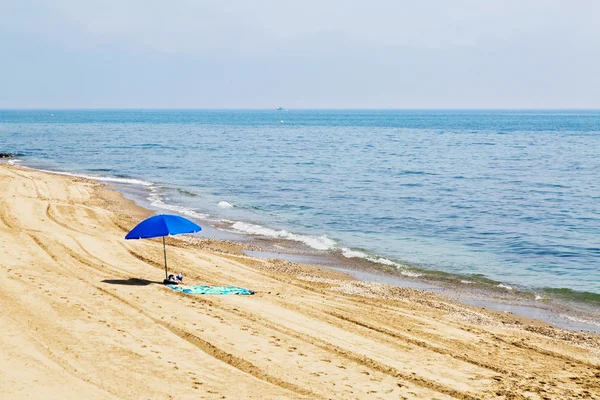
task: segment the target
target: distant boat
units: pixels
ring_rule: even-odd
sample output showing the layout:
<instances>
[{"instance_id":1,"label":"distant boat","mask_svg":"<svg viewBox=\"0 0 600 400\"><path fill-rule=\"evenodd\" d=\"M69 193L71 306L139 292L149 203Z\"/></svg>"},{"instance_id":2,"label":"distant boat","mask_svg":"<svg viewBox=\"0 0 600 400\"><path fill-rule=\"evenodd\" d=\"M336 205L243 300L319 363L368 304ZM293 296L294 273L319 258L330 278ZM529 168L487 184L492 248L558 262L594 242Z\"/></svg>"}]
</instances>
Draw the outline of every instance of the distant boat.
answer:
<instances>
[{"instance_id":1,"label":"distant boat","mask_svg":"<svg viewBox=\"0 0 600 400\"><path fill-rule=\"evenodd\" d=\"M279 111L283 111L286 110L282 107L277 107L276 110Z\"/></svg>"}]
</instances>

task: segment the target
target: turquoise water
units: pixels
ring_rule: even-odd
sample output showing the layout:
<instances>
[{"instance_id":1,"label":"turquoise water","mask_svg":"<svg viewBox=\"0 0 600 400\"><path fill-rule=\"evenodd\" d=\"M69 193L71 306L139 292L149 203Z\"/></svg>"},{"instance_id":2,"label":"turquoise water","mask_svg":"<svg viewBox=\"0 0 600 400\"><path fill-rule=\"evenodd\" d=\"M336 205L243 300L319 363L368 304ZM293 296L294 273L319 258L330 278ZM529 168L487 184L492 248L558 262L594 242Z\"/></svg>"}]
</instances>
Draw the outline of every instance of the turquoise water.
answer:
<instances>
[{"instance_id":1,"label":"turquoise water","mask_svg":"<svg viewBox=\"0 0 600 400\"><path fill-rule=\"evenodd\" d=\"M509 286L585 296L600 293L600 111L294 111L67 111L63 110L0 111L0 152L20 152L26 165L108 178L149 188L149 200L156 206L204 219L222 221L232 231L300 242L322 251L334 251L350 258L365 258L387 265L394 265L409 275L431 270L464 275L464 280L482 276ZM407 263L419 268L407 269L399 265Z\"/></svg>"}]
</instances>

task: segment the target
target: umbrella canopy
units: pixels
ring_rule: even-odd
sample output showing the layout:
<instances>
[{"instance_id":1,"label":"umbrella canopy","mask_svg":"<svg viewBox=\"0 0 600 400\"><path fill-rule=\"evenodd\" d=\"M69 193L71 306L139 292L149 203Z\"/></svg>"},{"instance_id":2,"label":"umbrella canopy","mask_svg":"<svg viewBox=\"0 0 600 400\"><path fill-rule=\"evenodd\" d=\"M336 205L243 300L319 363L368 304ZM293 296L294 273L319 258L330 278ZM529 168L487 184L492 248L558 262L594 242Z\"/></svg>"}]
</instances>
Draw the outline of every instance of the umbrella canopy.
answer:
<instances>
[{"instance_id":1,"label":"umbrella canopy","mask_svg":"<svg viewBox=\"0 0 600 400\"><path fill-rule=\"evenodd\" d=\"M126 235L125 239L136 239L162 237L170 235L201 232L202 228L193 222L185 218L175 215L162 214L148 218L141 222Z\"/></svg>"},{"instance_id":2,"label":"umbrella canopy","mask_svg":"<svg viewBox=\"0 0 600 400\"><path fill-rule=\"evenodd\" d=\"M148 238L163 237L163 243L165 266L165 276L168 277L166 251L165 236L188 233L196 233L202 230L200 226L189 220L180 216L164 214L160 214L149 218L141 222L128 233L125 237L125 239L137 239Z\"/></svg>"}]
</instances>

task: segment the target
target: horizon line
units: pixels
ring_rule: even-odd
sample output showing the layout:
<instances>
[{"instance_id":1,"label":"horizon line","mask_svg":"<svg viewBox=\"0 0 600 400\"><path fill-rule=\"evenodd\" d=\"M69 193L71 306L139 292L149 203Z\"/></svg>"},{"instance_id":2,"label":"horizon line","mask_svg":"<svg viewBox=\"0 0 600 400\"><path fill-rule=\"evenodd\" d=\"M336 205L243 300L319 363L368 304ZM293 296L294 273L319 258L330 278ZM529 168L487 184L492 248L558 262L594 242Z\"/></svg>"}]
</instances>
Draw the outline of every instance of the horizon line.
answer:
<instances>
[{"instance_id":1,"label":"horizon line","mask_svg":"<svg viewBox=\"0 0 600 400\"><path fill-rule=\"evenodd\" d=\"M305 111L600 111L600 108L543 108L539 107L529 108L506 108L502 107L494 108L405 108L383 108L368 107L362 108L358 107L340 108L281 108L286 111L292 110ZM275 107L267 108L263 107L259 108L183 108L166 107L164 108L144 107L140 108L126 107L121 108L103 107L76 108L64 107L53 108L49 107L23 108L0 108L0 111L272 111L282 111Z\"/></svg>"}]
</instances>

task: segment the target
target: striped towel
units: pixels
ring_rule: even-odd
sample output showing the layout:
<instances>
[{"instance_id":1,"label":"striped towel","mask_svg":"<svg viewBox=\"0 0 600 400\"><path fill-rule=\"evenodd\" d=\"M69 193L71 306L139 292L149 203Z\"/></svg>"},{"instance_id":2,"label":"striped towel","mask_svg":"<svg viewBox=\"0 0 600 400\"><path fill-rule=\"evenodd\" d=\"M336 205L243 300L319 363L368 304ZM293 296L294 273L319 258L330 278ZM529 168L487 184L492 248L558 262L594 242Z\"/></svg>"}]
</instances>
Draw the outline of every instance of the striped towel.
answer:
<instances>
[{"instance_id":1,"label":"striped towel","mask_svg":"<svg viewBox=\"0 0 600 400\"><path fill-rule=\"evenodd\" d=\"M200 294L223 295L252 295L256 293L254 291L239 287L231 286L189 286L167 285L170 288L177 291L188 294Z\"/></svg>"}]
</instances>

